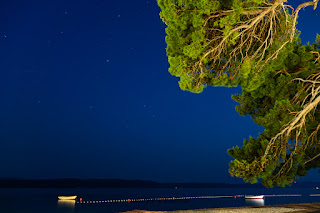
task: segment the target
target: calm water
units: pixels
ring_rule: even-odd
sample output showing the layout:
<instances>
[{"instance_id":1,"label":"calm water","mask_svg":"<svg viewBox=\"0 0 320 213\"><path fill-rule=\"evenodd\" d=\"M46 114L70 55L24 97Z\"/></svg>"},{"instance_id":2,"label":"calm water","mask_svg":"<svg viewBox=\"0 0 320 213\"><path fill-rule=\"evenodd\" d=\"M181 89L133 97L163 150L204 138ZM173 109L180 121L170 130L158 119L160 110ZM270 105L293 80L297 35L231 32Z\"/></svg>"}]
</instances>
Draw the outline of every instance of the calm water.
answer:
<instances>
[{"instance_id":1,"label":"calm water","mask_svg":"<svg viewBox=\"0 0 320 213\"><path fill-rule=\"evenodd\" d=\"M180 210L206 208L233 207L242 206L267 205L293 203L320 202L320 196L308 196L311 194L320 194L320 190L309 188L297 188L257 189L247 189L243 188L235 189L226 188L218 189L184 189L179 189L0 189L0 212L7 213L99 213L110 213L126 211L138 209L149 210ZM282 197L274 196L266 197L263 201L257 202L247 201L243 198L192 199L186 200L162 201L157 201L114 203L82 204L66 202L58 202L57 195L76 195L84 201L92 201L122 199L152 198L173 197L188 197L203 196L226 195L260 194L271 195L297 194L302 195L297 197L281 196Z\"/></svg>"}]
</instances>

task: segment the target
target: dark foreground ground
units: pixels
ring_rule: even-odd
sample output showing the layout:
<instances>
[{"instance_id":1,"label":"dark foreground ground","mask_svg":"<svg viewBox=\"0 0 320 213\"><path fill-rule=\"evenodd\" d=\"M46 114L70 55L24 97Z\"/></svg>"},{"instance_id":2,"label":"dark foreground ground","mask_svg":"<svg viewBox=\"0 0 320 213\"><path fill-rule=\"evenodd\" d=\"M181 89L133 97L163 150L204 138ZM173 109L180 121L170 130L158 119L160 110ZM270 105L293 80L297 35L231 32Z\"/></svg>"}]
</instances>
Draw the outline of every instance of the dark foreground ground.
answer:
<instances>
[{"instance_id":1,"label":"dark foreground ground","mask_svg":"<svg viewBox=\"0 0 320 213\"><path fill-rule=\"evenodd\" d=\"M275 205L256 207L251 207L225 208L203 209L191 210L169 211L150 211L138 210L126 212L124 213L270 213L284 213L288 212L302 213L311 212L315 213L318 212L320 213L320 203L303 203L299 204L291 204Z\"/></svg>"}]
</instances>

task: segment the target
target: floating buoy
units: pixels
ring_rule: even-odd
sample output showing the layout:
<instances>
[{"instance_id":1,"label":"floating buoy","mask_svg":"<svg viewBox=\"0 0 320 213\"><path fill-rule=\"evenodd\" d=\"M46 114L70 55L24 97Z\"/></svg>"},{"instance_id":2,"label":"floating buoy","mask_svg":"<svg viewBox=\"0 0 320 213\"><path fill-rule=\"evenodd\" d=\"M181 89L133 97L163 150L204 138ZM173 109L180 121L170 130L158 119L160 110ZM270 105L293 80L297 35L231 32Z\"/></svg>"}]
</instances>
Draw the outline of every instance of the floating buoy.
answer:
<instances>
[{"instance_id":1,"label":"floating buoy","mask_svg":"<svg viewBox=\"0 0 320 213\"><path fill-rule=\"evenodd\" d=\"M130 199L128 199L128 202L130 202Z\"/></svg>"},{"instance_id":2,"label":"floating buoy","mask_svg":"<svg viewBox=\"0 0 320 213\"><path fill-rule=\"evenodd\" d=\"M80 202L82 202L82 198L80 198Z\"/></svg>"}]
</instances>

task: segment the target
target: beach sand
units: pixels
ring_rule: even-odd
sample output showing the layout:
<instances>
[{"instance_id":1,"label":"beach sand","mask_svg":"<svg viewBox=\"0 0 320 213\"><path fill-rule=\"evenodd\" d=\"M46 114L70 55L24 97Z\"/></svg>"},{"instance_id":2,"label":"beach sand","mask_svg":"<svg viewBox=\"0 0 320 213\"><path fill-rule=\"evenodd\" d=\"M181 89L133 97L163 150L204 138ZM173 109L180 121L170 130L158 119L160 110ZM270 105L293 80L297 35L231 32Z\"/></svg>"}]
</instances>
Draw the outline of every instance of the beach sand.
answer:
<instances>
[{"instance_id":1,"label":"beach sand","mask_svg":"<svg viewBox=\"0 0 320 213\"><path fill-rule=\"evenodd\" d=\"M294 204L272 205L267 206L247 207L236 207L224 208L204 209L190 210L168 211L153 211L137 210L125 212L126 213L270 213L286 213L293 212L297 213L314 212L312 213L320 212L320 203L303 203L299 204Z\"/></svg>"}]
</instances>

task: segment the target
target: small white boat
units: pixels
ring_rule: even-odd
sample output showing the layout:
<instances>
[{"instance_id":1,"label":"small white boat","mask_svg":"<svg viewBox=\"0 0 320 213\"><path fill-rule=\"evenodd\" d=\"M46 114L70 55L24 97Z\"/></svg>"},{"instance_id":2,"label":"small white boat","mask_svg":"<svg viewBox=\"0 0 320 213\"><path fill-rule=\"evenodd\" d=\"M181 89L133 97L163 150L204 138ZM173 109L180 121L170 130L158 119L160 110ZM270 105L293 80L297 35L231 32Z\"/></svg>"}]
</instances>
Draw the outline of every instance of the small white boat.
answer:
<instances>
[{"instance_id":1,"label":"small white boat","mask_svg":"<svg viewBox=\"0 0 320 213\"><path fill-rule=\"evenodd\" d=\"M76 196L58 196L58 199L61 200L74 200L78 197Z\"/></svg>"},{"instance_id":2,"label":"small white boat","mask_svg":"<svg viewBox=\"0 0 320 213\"><path fill-rule=\"evenodd\" d=\"M256 196L252 195L245 195L245 199L264 199L264 195L260 195Z\"/></svg>"}]
</instances>

